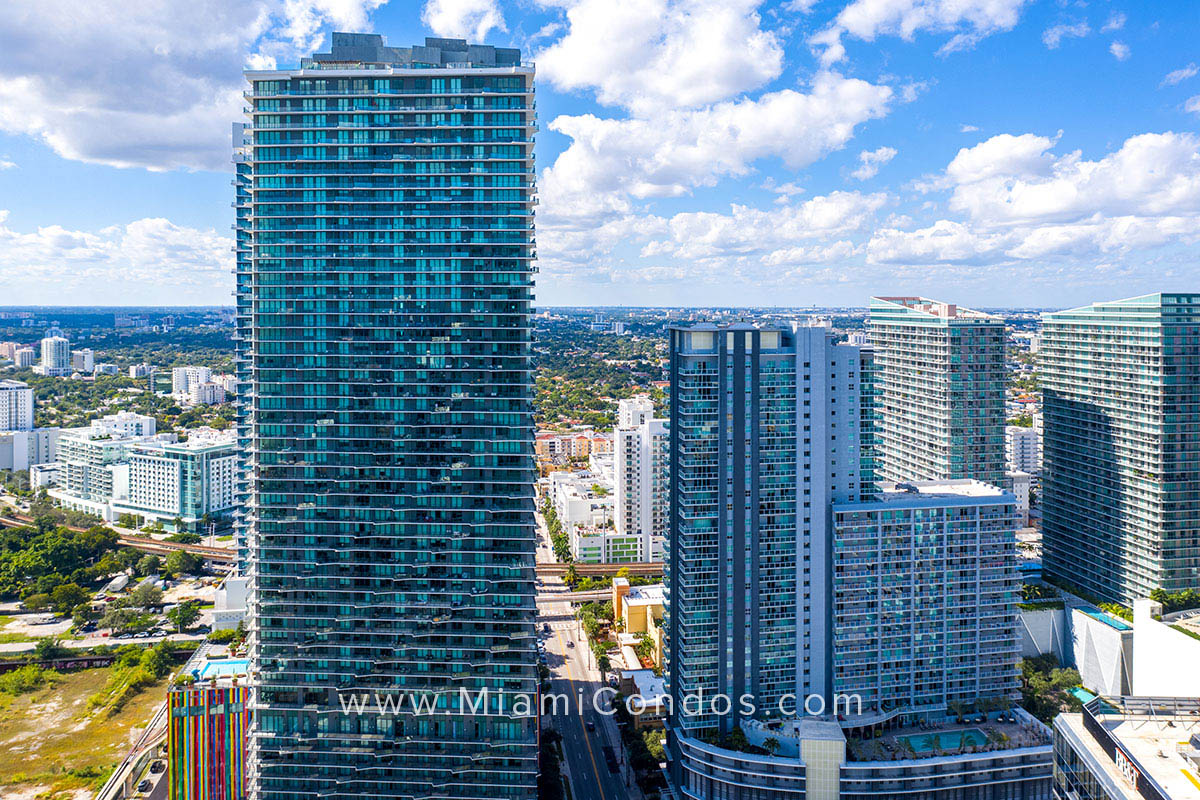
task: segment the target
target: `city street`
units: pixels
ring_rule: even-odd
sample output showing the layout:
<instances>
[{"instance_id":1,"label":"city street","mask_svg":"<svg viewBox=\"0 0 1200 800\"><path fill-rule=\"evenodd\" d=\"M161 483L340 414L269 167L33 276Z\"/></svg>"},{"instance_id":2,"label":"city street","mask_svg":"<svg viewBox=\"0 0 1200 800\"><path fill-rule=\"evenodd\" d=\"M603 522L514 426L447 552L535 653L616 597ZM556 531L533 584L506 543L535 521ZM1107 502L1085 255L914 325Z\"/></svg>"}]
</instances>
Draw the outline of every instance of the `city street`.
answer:
<instances>
[{"instance_id":1,"label":"city street","mask_svg":"<svg viewBox=\"0 0 1200 800\"><path fill-rule=\"evenodd\" d=\"M561 734L565 761L563 771L570 781L572 796L580 800L640 800L641 794L634 783L616 725L611 716L598 713L593 706L593 696L603 685L593 657L573 614L566 589L559 576L547 576L539 587L538 602L539 637L545 643L547 663L551 671L550 693L571 698L570 709L565 713L550 715L548 722ZM550 558L546 530L539 514L539 561ZM606 691L600 698L606 704L612 693ZM543 631L547 623L551 628L549 635ZM610 757L616 762L610 767Z\"/></svg>"}]
</instances>

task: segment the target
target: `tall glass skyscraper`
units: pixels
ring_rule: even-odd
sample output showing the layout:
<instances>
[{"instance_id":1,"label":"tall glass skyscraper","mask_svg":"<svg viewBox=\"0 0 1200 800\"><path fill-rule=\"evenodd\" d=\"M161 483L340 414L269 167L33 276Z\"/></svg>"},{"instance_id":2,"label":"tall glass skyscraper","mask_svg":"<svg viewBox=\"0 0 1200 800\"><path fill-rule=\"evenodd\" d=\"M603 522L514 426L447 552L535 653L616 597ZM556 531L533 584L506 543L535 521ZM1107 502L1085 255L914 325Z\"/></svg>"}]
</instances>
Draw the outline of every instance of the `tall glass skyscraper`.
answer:
<instances>
[{"instance_id":1,"label":"tall glass skyscraper","mask_svg":"<svg viewBox=\"0 0 1200 800\"><path fill-rule=\"evenodd\" d=\"M826 328L742 324L671 328L670 516L664 625L667 632L668 774L675 796L689 800L782 800L803 797L880 797L922 793L937 799L986 800L1006 783L1004 797L1044 799L1049 750L1013 769L984 756L984 763L915 761L881 769L869 752L846 744L903 725L944 720L953 707L981 709L1016 697L1019 654L1014 496L998 487L969 479L879 484L874 470L878 389L871 349L836 343ZM739 735L763 752L739 753Z\"/></svg>"},{"instance_id":2,"label":"tall glass skyscraper","mask_svg":"<svg viewBox=\"0 0 1200 800\"><path fill-rule=\"evenodd\" d=\"M668 579L667 626L670 645L669 686L678 703L687 695L755 696L762 707L777 707L785 695L829 694L832 684L829 644L832 633L829 568L833 544L830 501L855 501L873 492L869 434L864 442L861 385L866 373L861 348L834 344L826 329L699 325L671 330L671 517L667 562ZM705 713L675 716L676 728L696 735L727 734L737 725L737 716Z\"/></svg>"},{"instance_id":3,"label":"tall glass skyscraper","mask_svg":"<svg viewBox=\"0 0 1200 800\"><path fill-rule=\"evenodd\" d=\"M1003 319L955 305L918 297L875 297L870 300L870 325L880 392L879 473L887 481L975 479L998 486L1005 480L1005 335Z\"/></svg>"},{"instance_id":4,"label":"tall glass skyscraper","mask_svg":"<svg viewBox=\"0 0 1200 800\"><path fill-rule=\"evenodd\" d=\"M1044 413L1042 497L1045 570L1102 598L1128 603L1159 588L1171 591L1200 588L1200 294L1154 294L1043 315L1043 339L1039 354Z\"/></svg>"},{"instance_id":5,"label":"tall glass skyscraper","mask_svg":"<svg viewBox=\"0 0 1200 800\"><path fill-rule=\"evenodd\" d=\"M438 38L410 48L386 47L378 35L334 33L331 51L304 60L299 69L247 71L250 126L236 133L240 365L244 404L241 426L248 457L243 534L251 583L250 636L254 718L249 747L249 793L263 800L395 798L532 798L536 796L537 720L515 705L515 696L536 694L531 339L534 176L534 71L515 51Z\"/></svg>"}]
</instances>

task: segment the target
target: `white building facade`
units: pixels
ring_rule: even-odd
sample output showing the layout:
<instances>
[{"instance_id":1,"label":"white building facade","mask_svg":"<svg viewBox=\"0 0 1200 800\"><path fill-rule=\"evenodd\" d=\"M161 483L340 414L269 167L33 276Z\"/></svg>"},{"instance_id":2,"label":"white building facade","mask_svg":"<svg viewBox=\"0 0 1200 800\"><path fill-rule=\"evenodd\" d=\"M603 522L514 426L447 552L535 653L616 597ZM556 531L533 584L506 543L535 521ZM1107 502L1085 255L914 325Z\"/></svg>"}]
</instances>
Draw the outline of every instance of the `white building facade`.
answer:
<instances>
[{"instance_id":1,"label":"white building facade","mask_svg":"<svg viewBox=\"0 0 1200 800\"><path fill-rule=\"evenodd\" d=\"M653 418L653 403L647 398L633 398L620 401L618 408L618 426L614 432L615 446L614 450L615 522L617 533L624 537L635 537L638 541L638 559L644 561L662 561L669 504L669 429L667 420Z\"/></svg>"},{"instance_id":2,"label":"white building facade","mask_svg":"<svg viewBox=\"0 0 1200 800\"><path fill-rule=\"evenodd\" d=\"M1032 427L1027 427L1010 425L1005 428L1006 440L1006 450L1007 470L1012 471L1020 471L1036 475L1040 472L1041 466L1039 436L1038 431Z\"/></svg>"},{"instance_id":3,"label":"white building facade","mask_svg":"<svg viewBox=\"0 0 1200 800\"><path fill-rule=\"evenodd\" d=\"M34 396L32 388L23 382L10 380L0 380L0 431L25 431L32 430L34 426Z\"/></svg>"}]
</instances>

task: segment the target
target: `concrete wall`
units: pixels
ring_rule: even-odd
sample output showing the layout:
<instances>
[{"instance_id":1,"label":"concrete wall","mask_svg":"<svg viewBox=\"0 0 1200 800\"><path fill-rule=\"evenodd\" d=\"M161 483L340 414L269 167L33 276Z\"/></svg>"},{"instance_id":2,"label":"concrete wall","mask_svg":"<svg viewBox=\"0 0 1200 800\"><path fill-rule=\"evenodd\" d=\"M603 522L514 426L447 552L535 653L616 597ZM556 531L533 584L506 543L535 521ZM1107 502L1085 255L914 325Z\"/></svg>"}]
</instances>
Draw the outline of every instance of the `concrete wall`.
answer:
<instances>
[{"instance_id":1,"label":"concrete wall","mask_svg":"<svg viewBox=\"0 0 1200 800\"><path fill-rule=\"evenodd\" d=\"M1143 598L1134 602L1134 626L1133 645L1134 673L1132 694L1142 696L1169 697L1200 697L1200 642L1153 618L1161 612L1161 604Z\"/></svg>"},{"instance_id":2,"label":"concrete wall","mask_svg":"<svg viewBox=\"0 0 1200 800\"><path fill-rule=\"evenodd\" d=\"M1067 611L1063 608L1035 610L1023 610L1019 611L1021 640L1021 656L1025 658L1051 653L1055 655L1062 664L1072 663L1071 642L1067 621Z\"/></svg>"},{"instance_id":3,"label":"concrete wall","mask_svg":"<svg viewBox=\"0 0 1200 800\"><path fill-rule=\"evenodd\" d=\"M1072 661L1080 673L1083 686L1104 695L1117 696L1130 694L1132 687L1133 657L1132 646L1133 634L1132 627L1125 623L1126 630L1119 630L1120 620L1117 627L1087 613L1082 608L1073 608L1070 616L1072 640Z\"/></svg>"}]
</instances>

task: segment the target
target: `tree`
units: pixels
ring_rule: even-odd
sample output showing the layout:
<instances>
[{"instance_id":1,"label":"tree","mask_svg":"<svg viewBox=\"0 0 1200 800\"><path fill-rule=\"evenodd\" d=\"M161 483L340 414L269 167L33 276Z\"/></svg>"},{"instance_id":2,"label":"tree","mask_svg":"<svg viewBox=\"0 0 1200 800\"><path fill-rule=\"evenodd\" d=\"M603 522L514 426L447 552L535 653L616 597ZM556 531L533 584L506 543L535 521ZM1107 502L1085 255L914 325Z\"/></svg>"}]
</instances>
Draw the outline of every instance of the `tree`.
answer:
<instances>
[{"instance_id":1,"label":"tree","mask_svg":"<svg viewBox=\"0 0 1200 800\"><path fill-rule=\"evenodd\" d=\"M52 603L52 597L47 593L38 593L26 597L23 603L26 608L32 611L42 611L50 607Z\"/></svg>"},{"instance_id":2,"label":"tree","mask_svg":"<svg viewBox=\"0 0 1200 800\"><path fill-rule=\"evenodd\" d=\"M177 631L181 633L192 626L200 616L200 609L194 604L189 602L180 604L166 612L166 616L176 627Z\"/></svg>"},{"instance_id":3,"label":"tree","mask_svg":"<svg viewBox=\"0 0 1200 800\"><path fill-rule=\"evenodd\" d=\"M183 518L179 516L175 516L172 521L172 525L175 532L183 532L185 524Z\"/></svg>"},{"instance_id":4,"label":"tree","mask_svg":"<svg viewBox=\"0 0 1200 800\"><path fill-rule=\"evenodd\" d=\"M88 593L75 583L66 583L58 586L50 593L51 600L56 612L63 614L69 613L78 605L86 602L89 598Z\"/></svg>"},{"instance_id":5,"label":"tree","mask_svg":"<svg viewBox=\"0 0 1200 800\"><path fill-rule=\"evenodd\" d=\"M572 563L567 566L564 577L564 581L568 587L573 587L579 580L578 572L574 564Z\"/></svg>"},{"instance_id":6,"label":"tree","mask_svg":"<svg viewBox=\"0 0 1200 800\"><path fill-rule=\"evenodd\" d=\"M129 596L129 605L136 608L147 609L161 605L163 601L163 590L149 582L144 582L136 586Z\"/></svg>"},{"instance_id":7,"label":"tree","mask_svg":"<svg viewBox=\"0 0 1200 800\"><path fill-rule=\"evenodd\" d=\"M123 513L119 515L116 525L122 527L134 529L138 528L140 522L138 517L130 513Z\"/></svg>"},{"instance_id":8,"label":"tree","mask_svg":"<svg viewBox=\"0 0 1200 800\"><path fill-rule=\"evenodd\" d=\"M602 675L610 670L611 666L610 660L607 654L598 656L597 661L597 665Z\"/></svg>"},{"instance_id":9,"label":"tree","mask_svg":"<svg viewBox=\"0 0 1200 800\"><path fill-rule=\"evenodd\" d=\"M775 737L767 737L763 743L763 749L767 750L768 753L773 756L777 753L780 747L780 742Z\"/></svg>"},{"instance_id":10,"label":"tree","mask_svg":"<svg viewBox=\"0 0 1200 800\"><path fill-rule=\"evenodd\" d=\"M37 642L34 649L35 659L43 661L52 660L64 654L65 650L57 638L41 638Z\"/></svg>"},{"instance_id":11,"label":"tree","mask_svg":"<svg viewBox=\"0 0 1200 800\"><path fill-rule=\"evenodd\" d=\"M199 557L185 551L178 550L170 552L166 559L164 572L169 575L176 576L183 574L192 574L198 571L203 563Z\"/></svg>"},{"instance_id":12,"label":"tree","mask_svg":"<svg viewBox=\"0 0 1200 800\"><path fill-rule=\"evenodd\" d=\"M160 571L162 562L158 555L151 554L147 554L138 561L136 567L136 573L140 576L144 577L157 574Z\"/></svg>"}]
</instances>

